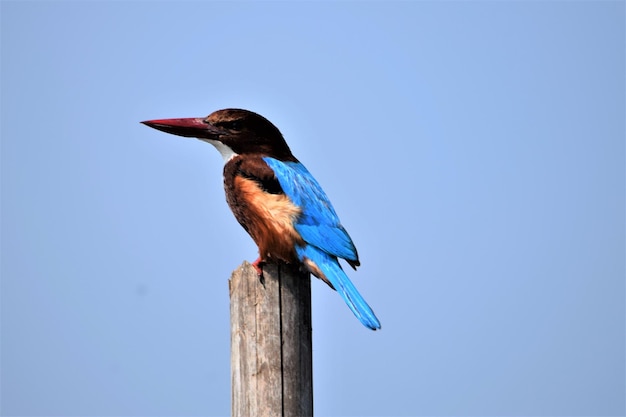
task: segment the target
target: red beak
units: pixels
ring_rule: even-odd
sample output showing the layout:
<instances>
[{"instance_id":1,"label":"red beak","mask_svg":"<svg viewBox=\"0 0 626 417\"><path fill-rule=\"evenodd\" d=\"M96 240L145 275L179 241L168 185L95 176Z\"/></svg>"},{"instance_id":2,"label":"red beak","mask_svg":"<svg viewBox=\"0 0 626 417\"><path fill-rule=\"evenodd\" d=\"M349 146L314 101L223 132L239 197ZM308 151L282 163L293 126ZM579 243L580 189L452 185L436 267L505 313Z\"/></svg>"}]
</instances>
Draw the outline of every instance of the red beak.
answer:
<instances>
[{"instance_id":1,"label":"red beak","mask_svg":"<svg viewBox=\"0 0 626 417\"><path fill-rule=\"evenodd\" d=\"M227 132L207 123L205 118L180 118L176 119L166 119L143 121L142 123L148 126L167 133L187 137L212 139L216 139L221 135L225 134Z\"/></svg>"}]
</instances>

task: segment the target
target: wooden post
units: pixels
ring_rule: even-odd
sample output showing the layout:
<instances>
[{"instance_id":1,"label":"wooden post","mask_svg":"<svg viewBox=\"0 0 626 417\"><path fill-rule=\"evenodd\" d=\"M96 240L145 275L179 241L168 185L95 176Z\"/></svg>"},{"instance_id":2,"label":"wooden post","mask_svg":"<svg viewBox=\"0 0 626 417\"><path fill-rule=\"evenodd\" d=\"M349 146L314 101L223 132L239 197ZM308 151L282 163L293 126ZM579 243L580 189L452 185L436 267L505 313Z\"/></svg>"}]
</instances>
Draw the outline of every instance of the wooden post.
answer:
<instances>
[{"instance_id":1,"label":"wooden post","mask_svg":"<svg viewBox=\"0 0 626 417\"><path fill-rule=\"evenodd\" d=\"M263 268L263 277L259 277L253 266L245 261L231 276L229 283L231 320L231 416L236 417L274 417L313 416L311 308L310 276L287 265L266 264Z\"/></svg>"}]
</instances>

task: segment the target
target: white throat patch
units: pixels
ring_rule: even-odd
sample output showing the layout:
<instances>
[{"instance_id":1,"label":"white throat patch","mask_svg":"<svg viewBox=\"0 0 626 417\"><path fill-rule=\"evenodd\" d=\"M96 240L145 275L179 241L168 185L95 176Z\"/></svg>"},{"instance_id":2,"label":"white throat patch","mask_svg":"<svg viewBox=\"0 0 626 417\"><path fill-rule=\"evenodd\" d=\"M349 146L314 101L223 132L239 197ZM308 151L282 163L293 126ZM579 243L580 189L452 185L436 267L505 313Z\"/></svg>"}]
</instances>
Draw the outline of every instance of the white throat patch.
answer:
<instances>
[{"instance_id":1,"label":"white throat patch","mask_svg":"<svg viewBox=\"0 0 626 417\"><path fill-rule=\"evenodd\" d=\"M224 160L224 163L226 163L233 158L238 155L231 148L219 141L210 139L200 139L212 145L219 151L222 156Z\"/></svg>"}]
</instances>

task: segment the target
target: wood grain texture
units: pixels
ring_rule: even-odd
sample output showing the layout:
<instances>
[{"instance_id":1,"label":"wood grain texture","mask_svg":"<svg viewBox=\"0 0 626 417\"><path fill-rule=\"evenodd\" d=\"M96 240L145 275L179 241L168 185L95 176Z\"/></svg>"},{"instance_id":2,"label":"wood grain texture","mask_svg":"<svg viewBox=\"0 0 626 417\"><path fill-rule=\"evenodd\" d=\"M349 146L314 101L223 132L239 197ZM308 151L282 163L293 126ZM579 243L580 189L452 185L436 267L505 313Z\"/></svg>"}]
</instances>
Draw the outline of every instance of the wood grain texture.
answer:
<instances>
[{"instance_id":1,"label":"wood grain texture","mask_svg":"<svg viewBox=\"0 0 626 417\"><path fill-rule=\"evenodd\" d=\"M310 276L285 264L268 264L264 266L262 279L258 276L254 268L245 261L232 275L229 282L231 318L231 374L232 392L231 413L233 417L256 416L313 416L312 376L312 354Z\"/></svg>"}]
</instances>

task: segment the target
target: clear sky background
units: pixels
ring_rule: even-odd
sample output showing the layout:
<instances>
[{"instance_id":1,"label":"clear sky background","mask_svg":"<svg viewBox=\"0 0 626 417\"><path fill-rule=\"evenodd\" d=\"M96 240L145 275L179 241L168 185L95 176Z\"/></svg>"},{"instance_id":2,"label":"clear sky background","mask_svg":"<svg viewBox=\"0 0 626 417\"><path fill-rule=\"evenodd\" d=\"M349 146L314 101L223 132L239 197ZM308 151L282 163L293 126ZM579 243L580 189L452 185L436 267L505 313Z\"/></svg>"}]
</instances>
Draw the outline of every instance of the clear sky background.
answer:
<instances>
[{"instance_id":1,"label":"clear sky background","mask_svg":"<svg viewBox=\"0 0 626 417\"><path fill-rule=\"evenodd\" d=\"M315 408L318 416L536 416L625 415L625 3L620 1L250 3L246 2L1 2L2 178L1 409L4 416L228 416L230 405L228 276L243 261L256 259L256 247L228 210L223 196L221 155L206 143L161 133L138 123L145 119L203 116L223 107L243 107L263 114L281 129L293 151L322 184L359 249L363 267L349 274L382 321L382 332L368 331L355 319L338 295L317 279L312 282Z\"/></svg>"}]
</instances>

